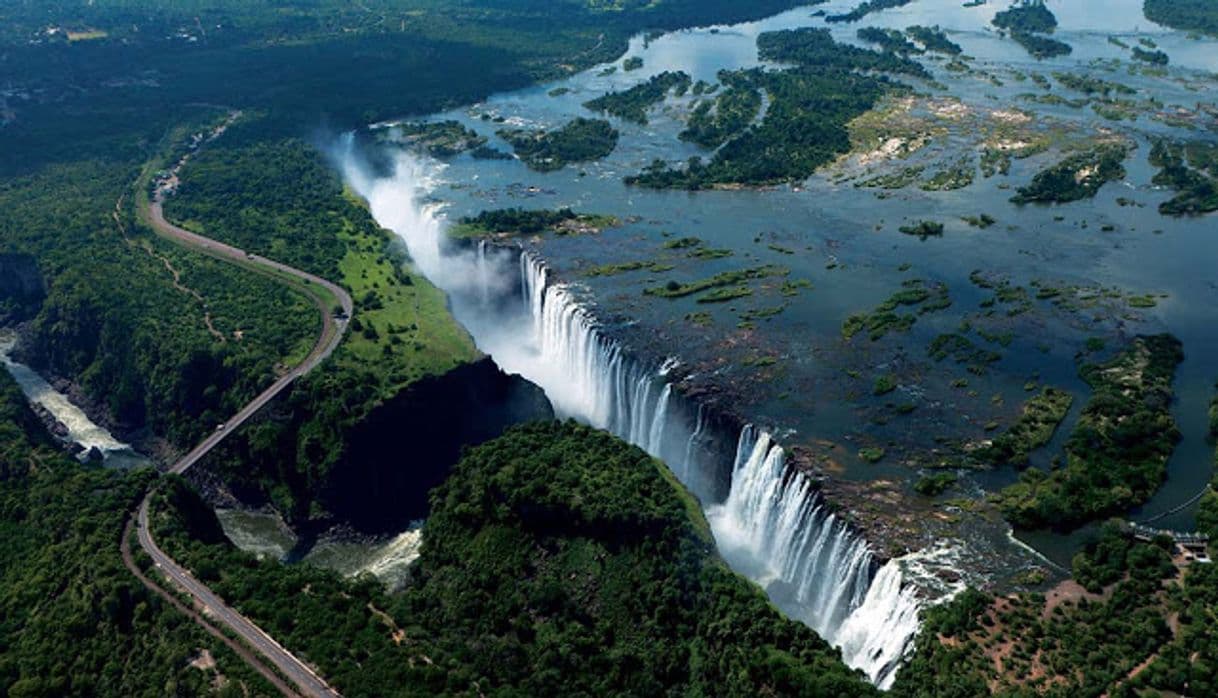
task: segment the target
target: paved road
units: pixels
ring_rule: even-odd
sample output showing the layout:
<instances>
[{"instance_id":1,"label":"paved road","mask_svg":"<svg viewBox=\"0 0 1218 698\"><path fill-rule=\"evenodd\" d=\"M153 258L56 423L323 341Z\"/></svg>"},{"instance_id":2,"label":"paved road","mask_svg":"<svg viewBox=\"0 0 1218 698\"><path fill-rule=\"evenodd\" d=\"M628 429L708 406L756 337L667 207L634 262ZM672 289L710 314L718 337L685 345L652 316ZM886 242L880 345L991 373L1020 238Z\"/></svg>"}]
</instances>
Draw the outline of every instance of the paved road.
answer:
<instances>
[{"instance_id":1,"label":"paved road","mask_svg":"<svg viewBox=\"0 0 1218 698\"><path fill-rule=\"evenodd\" d=\"M281 693L289 698L300 698L300 694L290 685L269 667L248 647L222 632L195 610L186 606L182 601L164 589L145 574L136 563L129 544L130 533L135 518L127 520L120 547L124 564L140 582L159 596L181 613L189 617L209 634L227 646Z\"/></svg>"},{"instance_id":2,"label":"paved road","mask_svg":"<svg viewBox=\"0 0 1218 698\"><path fill-rule=\"evenodd\" d=\"M205 254L266 273L276 272L293 277L318 306L323 320L322 330L314 347L302 362L277 379L274 383L169 468L169 472L181 475L295 380L309 372L329 357L341 340L353 311L353 303L349 294L335 284L316 276L185 230L165 220L159 194L149 208L149 222L158 234ZM259 652L304 695L325 698L338 698L339 694L306 664L287 650L251 621L230 607L218 596L160 549L153 538L149 526L150 493L141 503L136 519L138 542L164 576L190 596L205 613L237 634L246 644ZM341 306L341 316L336 318L327 298L316 287L325 288Z\"/></svg>"}]
</instances>

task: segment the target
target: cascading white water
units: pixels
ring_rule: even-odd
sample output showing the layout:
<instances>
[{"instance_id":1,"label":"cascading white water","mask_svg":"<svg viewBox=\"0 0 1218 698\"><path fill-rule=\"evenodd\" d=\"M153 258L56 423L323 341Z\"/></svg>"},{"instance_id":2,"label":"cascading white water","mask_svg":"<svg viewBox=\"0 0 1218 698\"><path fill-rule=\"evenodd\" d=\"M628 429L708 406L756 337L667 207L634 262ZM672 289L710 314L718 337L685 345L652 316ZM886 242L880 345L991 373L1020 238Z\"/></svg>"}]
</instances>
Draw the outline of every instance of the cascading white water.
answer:
<instances>
[{"instance_id":1,"label":"cascading white water","mask_svg":"<svg viewBox=\"0 0 1218 698\"><path fill-rule=\"evenodd\" d=\"M358 164L349 143L337 159L349 183L368 200L374 218L403 238L417 266L429 279L450 294L455 315L504 370L522 375L542 388L560 416L575 418L613 433L666 462L681 481L706 503L714 501L714 465L699 462L705 425L701 408L694 426L669 413L674 394L667 376L671 363L654 370L628 356L622 346L605 335L571 286L551 282L545 264L528 252L517 253L521 307L515 312L491 304L510 289L510 260L484 245L464 253L447 249L443 221L436 206L422 205L420 196L434 179L428 167L409 153L399 151L392 177L375 178ZM919 602L913 590L904 584L900 562L892 560L875 574L875 558L864 540L833 513L807 477L786 467L783 450L767 434L748 425L740 434L729 493L723 504L707 506L707 515L722 553L735 569L764 585L779 606L841 648L847 665L862 669L878 686L887 687L916 628Z\"/></svg>"},{"instance_id":2,"label":"cascading white water","mask_svg":"<svg viewBox=\"0 0 1218 698\"><path fill-rule=\"evenodd\" d=\"M917 630L920 602L913 588L905 585L899 561L890 561L872 578L876 559L866 543L832 512L807 476L786 467L784 450L773 442L769 434L748 425L740 436L729 495L722 504L708 507L707 515L723 556L736 567L750 571L750 576L765 586L776 603L789 614L809 624L830 643L840 646L846 664L863 670L879 687L890 685L901 658Z\"/></svg>"},{"instance_id":3,"label":"cascading white water","mask_svg":"<svg viewBox=\"0 0 1218 698\"><path fill-rule=\"evenodd\" d=\"M79 445L81 450L77 457L84 462L93 448L101 453L109 466L124 467L146 464L147 460L132 450L131 446L117 439L105 428L92 421L84 411L70 401L67 396L58 391L33 369L14 360L10 355L15 348L17 339L15 332L0 329L0 365L10 373L30 403L44 409L67 430L62 434L66 440Z\"/></svg>"}]
</instances>

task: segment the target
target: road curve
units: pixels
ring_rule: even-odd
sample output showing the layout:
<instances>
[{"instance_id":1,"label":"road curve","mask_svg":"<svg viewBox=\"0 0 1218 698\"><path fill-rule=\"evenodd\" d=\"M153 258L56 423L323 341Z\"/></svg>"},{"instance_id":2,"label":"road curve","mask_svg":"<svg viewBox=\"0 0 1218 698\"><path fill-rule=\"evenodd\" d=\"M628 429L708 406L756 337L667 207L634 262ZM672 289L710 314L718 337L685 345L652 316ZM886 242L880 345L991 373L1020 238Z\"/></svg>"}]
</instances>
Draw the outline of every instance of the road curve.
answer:
<instances>
[{"instance_id":1,"label":"road curve","mask_svg":"<svg viewBox=\"0 0 1218 698\"><path fill-rule=\"evenodd\" d=\"M191 249L260 273L292 276L292 285L311 297L321 312L323 326L317 342L302 362L288 371L169 468L170 473L182 474L293 382L319 365L331 354L341 341L353 312L353 301L345 290L327 280L175 226L164 218L160 192L148 207L148 222L157 234ZM233 609L157 546L149 526L150 492L141 503L136 518L137 540L163 575L192 598L204 613L228 628L242 639L246 645L258 651L304 695L322 698L337 698L341 695L331 687L306 664L291 653L255 624ZM328 305L329 300L315 288L323 288L337 300L341 314Z\"/></svg>"},{"instance_id":2,"label":"road curve","mask_svg":"<svg viewBox=\"0 0 1218 698\"><path fill-rule=\"evenodd\" d=\"M317 276L183 229L170 223L164 217L160 195L149 206L149 222L158 234L202 253L249 268L268 270L291 276L301 282L301 289L313 299L320 309L323 322L322 332L313 348L303 361L281 377L184 456L171 466L170 473L182 474L225 438L227 434L242 424L295 380L306 374L330 356L341 340L353 311L353 302L349 294L342 288ZM341 317L336 318L323 297L309 288L314 285L325 289L338 300L342 311Z\"/></svg>"}]
</instances>

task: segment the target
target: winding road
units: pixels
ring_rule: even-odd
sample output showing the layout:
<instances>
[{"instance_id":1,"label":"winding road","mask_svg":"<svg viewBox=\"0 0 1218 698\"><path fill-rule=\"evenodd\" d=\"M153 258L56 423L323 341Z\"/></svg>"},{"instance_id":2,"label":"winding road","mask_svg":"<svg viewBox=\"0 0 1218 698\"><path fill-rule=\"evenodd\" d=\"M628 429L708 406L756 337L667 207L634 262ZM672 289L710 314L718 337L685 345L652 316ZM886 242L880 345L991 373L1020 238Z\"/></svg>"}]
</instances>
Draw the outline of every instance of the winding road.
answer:
<instances>
[{"instance_id":1,"label":"winding road","mask_svg":"<svg viewBox=\"0 0 1218 698\"><path fill-rule=\"evenodd\" d=\"M175 226L164 218L162 206L163 192L159 191L147 209L147 221L158 235L196 251L278 279L309 296L318 306L322 319L322 330L313 348L303 361L288 371L169 468L169 473L184 473L293 382L321 364L340 343L353 312L353 301L345 290L327 280ZM153 537L149 524L149 510L152 493L148 492L139 507L135 522L138 543L164 577L189 596L204 615L224 626L261 655L304 696L337 698L341 695L326 683L313 669L286 649L250 620L229 606L216 594L160 549ZM125 562L147 587L160 594L166 593L139 571L130 554L128 530L123 536L121 545ZM191 613L192 618L213 635L217 632L202 616ZM281 681L271 678L267 677L282 693L296 695ZM253 667L266 677L270 670L253 660ZM253 658L250 654L233 648L248 662Z\"/></svg>"}]
</instances>

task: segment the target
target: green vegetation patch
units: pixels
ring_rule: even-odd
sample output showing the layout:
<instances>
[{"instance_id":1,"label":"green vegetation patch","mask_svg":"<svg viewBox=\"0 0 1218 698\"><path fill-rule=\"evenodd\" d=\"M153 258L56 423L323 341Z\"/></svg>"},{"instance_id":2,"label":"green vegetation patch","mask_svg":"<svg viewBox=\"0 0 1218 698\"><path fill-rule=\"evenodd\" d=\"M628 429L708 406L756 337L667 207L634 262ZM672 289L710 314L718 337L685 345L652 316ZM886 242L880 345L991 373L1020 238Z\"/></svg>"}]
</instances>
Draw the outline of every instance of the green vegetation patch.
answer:
<instances>
[{"instance_id":1,"label":"green vegetation patch","mask_svg":"<svg viewBox=\"0 0 1218 698\"><path fill-rule=\"evenodd\" d=\"M1218 7L1207 0L1145 0L1143 5L1145 16L1152 22L1181 30L1198 32L1212 36L1218 36Z\"/></svg>"},{"instance_id":2,"label":"green vegetation patch","mask_svg":"<svg viewBox=\"0 0 1218 698\"><path fill-rule=\"evenodd\" d=\"M1087 74L1060 72L1054 72L1053 77L1059 84L1067 88L1092 96L1099 96L1108 97L1112 94L1127 95L1136 94L1136 90L1124 84L1105 80L1096 76Z\"/></svg>"},{"instance_id":3,"label":"green vegetation patch","mask_svg":"<svg viewBox=\"0 0 1218 698\"><path fill-rule=\"evenodd\" d=\"M1057 26L1057 19L1041 0L1019 0L1010 7L995 14L991 24L997 27L1011 31L1020 31L1044 33L1052 33Z\"/></svg>"},{"instance_id":4,"label":"green vegetation patch","mask_svg":"<svg viewBox=\"0 0 1218 698\"><path fill-rule=\"evenodd\" d=\"M1070 528L1122 511L1147 501L1166 477L1166 464L1180 436L1171 413L1172 381L1183 354L1180 342L1171 334L1136 337L1134 344L1106 364L1086 364L1079 373L1094 391L1067 443L1065 467L1047 474L1033 469L1024 472L1019 482L1004 489L996 499L1007 517L1018 526Z\"/></svg>"},{"instance_id":5,"label":"green vegetation patch","mask_svg":"<svg viewBox=\"0 0 1218 698\"><path fill-rule=\"evenodd\" d=\"M1042 59L1071 54L1072 49L1069 45L1043 35L1053 32L1057 26L1056 16L1045 6L1043 0L1020 0L1007 9L997 13L991 22L996 26L1008 31L1012 39L1018 42L1034 57Z\"/></svg>"},{"instance_id":6,"label":"green vegetation patch","mask_svg":"<svg viewBox=\"0 0 1218 698\"><path fill-rule=\"evenodd\" d=\"M672 265L654 261L630 261L632 262L613 263L594 266L586 270L585 274L590 277L612 276L624 273L643 270L655 273L660 273L670 271L675 267Z\"/></svg>"},{"instance_id":7,"label":"green vegetation patch","mask_svg":"<svg viewBox=\"0 0 1218 698\"><path fill-rule=\"evenodd\" d=\"M672 280L663 285L644 289L643 294L673 299L687 296L713 289L723 289L727 287L736 287L725 293L734 293L739 291L743 282L775 276L784 276L790 273L788 268L773 265L767 265L747 269L722 272L711 277L686 283L682 283ZM727 300L717 295L717 299Z\"/></svg>"},{"instance_id":8,"label":"green vegetation patch","mask_svg":"<svg viewBox=\"0 0 1218 698\"><path fill-rule=\"evenodd\" d=\"M937 497L945 492L957 483L958 477L955 473L949 472L941 472L921 477L914 485L914 490L921 495L929 497Z\"/></svg>"},{"instance_id":9,"label":"green vegetation patch","mask_svg":"<svg viewBox=\"0 0 1218 698\"><path fill-rule=\"evenodd\" d=\"M388 131L391 136L409 146L419 149L433 157L442 159L450 157L485 146L488 140L456 121L449 120L440 122L422 122L399 124Z\"/></svg>"},{"instance_id":10,"label":"green vegetation patch","mask_svg":"<svg viewBox=\"0 0 1218 698\"><path fill-rule=\"evenodd\" d=\"M924 53L924 51L909 40L902 31L891 29L883 29L872 27L858 29L856 35L860 40L878 45L882 50L904 55Z\"/></svg>"},{"instance_id":11,"label":"green vegetation patch","mask_svg":"<svg viewBox=\"0 0 1218 698\"><path fill-rule=\"evenodd\" d=\"M531 169L543 172L558 170L569 164L599 160L609 155L616 147L619 137L618 131L607 121L578 117L556 131L499 130L498 135L511 144L517 156Z\"/></svg>"},{"instance_id":12,"label":"green vegetation patch","mask_svg":"<svg viewBox=\"0 0 1218 698\"><path fill-rule=\"evenodd\" d=\"M623 119L641 124L646 124L648 110L665 99L670 92L681 96L690 88L691 80L690 76L683 72L665 71L640 84L621 92L610 92L598 98L585 102L584 106L588 109L616 116Z\"/></svg>"},{"instance_id":13,"label":"green vegetation patch","mask_svg":"<svg viewBox=\"0 0 1218 698\"><path fill-rule=\"evenodd\" d=\"M914 0L864 0L848 12L826 16L825 21L831 23L852 23L860 20L872 13L903 6L908 4Z\"/></svg>"},{"instance_id":14,"label":"green vegetation patch","mask_svg":"<svg viewBox=\"0 0 1218 698\"><path fill-rule=\"evenodd\" d=\"M1169 55L1160 50L1149 51L1140 47L1133 47L1132 52L1132 57L1136 60L1153 65L1164 66L1168 65L1170 61Z\"/></svg>"},{"instance_id":15,"label":"green vegetation patch","mask_svg":"<svg viewBox=\"0 0 1218 698\"><path fill-rule=\"evenodd\" d=\"M894 172L879 175L856 183L855 188L879 188L889 190L901 189L911 185L919 180L925 170L925 165L904 167Z\"/></svg>"},{"instance_id":16,"label":"green vegetation patch","mask_svg":"<svg viewBox=\"0 0 1218 698\"><path fill-rule=\"evenodd\" d=\"M730 103L717 100L714 110L704 102L696 108L685 139L708 145L722 144L708 161L698 156L677 167L659 159L626 180L627 184L655 188L701 189L711 187L752 186L800 181L851 149L847 124L873 108L884 95L905 89L902 85L872 74L878 72L900 73L920 77L930 77L919 63L898 56L835 43L826 29L804 29L763 33L757 40L762 59L795 65L790 69L774 71L759 69L740 71L726 79L739 94ZM771 101L761 122L744 127L746 117L751 121L758 98L749 94L765 92Z\"/></svg>"},{"instance_id":17,"label":"green vegetation patch","mask_svg":"<svg viewBox=\"0 0 1218 698\"><path fill-rule=\"evenodd\" d=\"M1073 396L1068 392L1047 386L1037 395L1025 402L1020 417L1007 431L993 439L989 446L973 453L976 458L989 461L993 464L1008 464L1022 467L1026 465L1031 452L1048 444L1073 405Z\"/></svg>"},{"instance_id":18,"label":"green vegetation patch","mask_svg":"<svg viewBox=\"0 0 1218 698\"><path fill-rule=\"evenodd\" d=\"M929 79L929 74L919 62L910 59L868 50L835 42L828 29L814 28L797 29L766 32L758 36L759 55L764 60L808 66L817 66L827 69L854 70L866 70L910 75Z\"/></svg>"},{"instance_id":19,"label":"green vegetation patch","mask_svg":"<svg viewBox=\"0 0 1218 698\"><path fill-rule=\"evenodd\" d=\"M965 158L937 172L919 186L924 191L951 191L965 188L973 183L976 170L975 162L969 158Z\"/></svg>"},{"instance_id":20,"label":"green vegetation patch","mask_svg":"<svg viewBox=\"0 0 1218 698\"><path fill-rule=\"evenodd\" d=\"M1093 197L1105 183L1124 179L1126 172L1123 163L1129 154L1129 146L1118 143L1107 143L1073 155L1037 173L1029 185L1018 189L1018 193L1010 199L1015 204L1040 203L1065 203Z\"/></svg>"},{"instance_id":21,"label":"green vegetation patch","mask_svg":"<svg viewBox=\"0 0 1218 698\"><path fill-rule=\"evenodd\" d=\"M705 148L716 148L739 133L753 122L762 105L761 93L749 78L749 74L745 72L724 72L719 77L727 87L713 98L700 100L691 113L686 127L678 135L680 140L692 142Z\"/></svg>"},{"instance_id":22,"label":"green vegetation patch","mask_svg":"<svg viewBox=\"0 0 1218 698\"><path fill-rule=\"evenodd\" d=\"M753 291L749 286L742 285L734 287L717 288L696 299L698 303L721 303L753 295Z\"/></svg>"},{"instance_id":23,"label":"green vegetation patch","mask_svg":"<svg viewBox=\"0 0 1218 698\"><path fill-rule=\"evenodd\" d=\"M591 234L598 234L607 228L619 225L620 221L612 216L578 213L567 207L556 210L510 208L482 211L476 216L463 218L448 231L451 236L461 238L474 238L486 236L507 237L548 233L560 236Z\"/></svg>"},{"instance_id":24,"label":"green vegetation patch","mask_svg":"<svg viewBox=\"0 0 1218 698\"><path fill-rule=\"evenodd\" d=\"M960 333L947 333L938 336L928 345L927 352L928 356L938 362L942 361L950 357L957 363L968 365L970 372L980 374L985 371L985 367L1000 360L1003 356L997 352L977 346L972 340Z\"/></svg>"},{"instance_id":25,"label":"green vegetation patch","mask_svg":"<svg viewBox=\"0 0 1218 698\"><path fill-rule=\"evenodd\" d=\"M922 240L932 237L942 237L944 229L944 224L940 222L930 221L923 220L913 223L900 226L898 231L904 234L916 237Z\"/></svg>"},{"instance_id":26,"label":"green vegetation patch","mask_svg":"<svg viewBox=\"0 0 1218 698\"><path fill-rule=\"evenodd\" d=\"M997 223L997 220L987 213L982 213L978 215L971 215L962 217L962 220L972 227L984 229L988 228Z\"/></svg>"},{"instance_id":27,"label":"green vegetation patch","mask_svg":"<svg viewBox=\"0 0 1218 698\"><path fill-rule=\"evenodd\" d=\"M929 27L916 25L908 27L905 32L912 39L923 45L926 51L935 52L953 56L960 55L963 51L962 47L948 39L946 33L937 26Z\"/></svg>"},{"instance_id":28,"label":"green vegetation patch","mask_svg":"<svg viewBox=\"0 0 1218 698\"><path fill-rule=\"evenodd\" d=\"M1032 33L1018 30L1011 32L1011 38L1021 45L1032 56L1039 59L1058 57L1071 54L1073 49L1070 45L1058 40Z\"/></svg>"},{"instance_id":29,"label":"green vegetation patch","mask_svg":"<svg viewBox=\"0 0 1218 698\"><path fill-rule=\"evenodd\" d=\"M915 648L890 693L897 698L920 696L1133 695L1176 695L1212 693L1218 685L1212 668L1218 656L1218 636L1209 617L1218 596L1218 578L1213 565L1191 564L1181 574L1171 560L1172 542L1162 538L1147 542L1136 540L1128 528L1115 523L1103 527L1073 560L1073 576L1087 591L1081 594L1077 586L1056 588L1050 593L1025 592L994 598L970 589L946 604L928 609Z\"/></svg>"},{"instance_id":30,"label":"green vegetation patch","mask_svg":"<svg viewBox=\"0 0 1218 698\"><path fill-rule=\"evenodd\" d=\"M843 337L847 342L860 332L866 331L872 341L877 341L890 332L908 332L916 321L918 315L945 309L952 304L946 285L939 283L928 285L920 279L911 279L902 283L902 290L895 293L869 313L861 313L852 315L843 323L842 332ZM917 314L903 314L895 311L903 307L918 307Z\"/></svg>"},{"instance_id":31,"label":"green vegetation patch","mask_svg":"<svg viewBox=\"0 0 1218 698\"><path fill-rule=\"evenodd\" d=\"M352 377L369 372L375 377L376 395L363 405L347 403L347 409L355 416L379 401L389 399L408 385L427 376L441 375L455 366L478 359L479 353L471 338L449 313L446 295L421 275L409 269L400 254L387 249L388 235L360 208L352 202L340 235L349 250L341 262L339 282L349 290L355 302L355 314L346 337L332 358L336 368Z\"/></svg>"},{"instance_id":32,"label":"green vegetation patch","mask_svg":"<svg viewBox=\"0 0 1218 698\"><path fill-rule=\"evenodd\" d=\"M486 695L648 695L685 694L877 696L879 692L841 662L839 654L805 625L782 617L759 588L731 572L715 553L713 538L697 502L659 461L603 432L570 423L547 422L518 428L465 454L446 482L433 491L421 552L403 591L390 595L370 578L351 580L308 566L256 561L223 542L204 543L192 538L218 528L214 519L164 500L154 510L153 525L163 546L288 648L305 656L345 695L455 695L475 685ZM175 501L187 501L180 488Z\"/></svg>"},{"instance_id":33,"label":"green vegetation patch","mask_svg":"<svg viewBox=\"0 0 1218 698\"><path fill-rule=\"evenodd\" d=\"M1072 49L1069 45L1043 35L1053 32L1058 24L1056 18L1041 0L1021 0L1006 10L998 12L991 21L994 25L1009 32L1010 36L1019 43L1034 57L1041 59L1071 54Z\"/></svg>"},{"instance_id":34,"label":"green vegetation patch","mask_svg":"<svg viewBox=\"0 0 1218 698\"><path fill-rule=\"evenodd\" d=\"M882 460L886 455L885 449L881 447L864 447L858 451L859 458L865 462L873 464Z\"/></svg>"},{"instance_id":35,"label":"green vegetation patch","mask_svg":"<svg viewBox=\"0 0 1218 698\"><path fill-rule=\"evenodd\" d=\"M872 393L875 396L882 396L893 392L898 386L895 376L887 373L876 378L873 384Z\"/></svg>"},{"instance_id":36,"label":"green vegetation patch","mask_svg":"<svg viewBox=\"0 0 1218 698\"><path fill-rule=\"evenodd\" d=\"M1161 214L1175 216L1196 215L1218 211L1218 146L1207 142L1173 143L1159 139L1153 146L1150 156L1150 163L1159 168L1153 179L1154 184L1167 187L1176 192L1176 196L1158 206Z\"/></svg>"}]
</instances>

